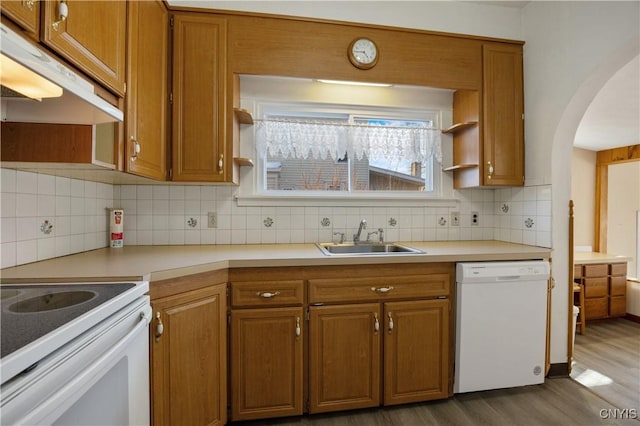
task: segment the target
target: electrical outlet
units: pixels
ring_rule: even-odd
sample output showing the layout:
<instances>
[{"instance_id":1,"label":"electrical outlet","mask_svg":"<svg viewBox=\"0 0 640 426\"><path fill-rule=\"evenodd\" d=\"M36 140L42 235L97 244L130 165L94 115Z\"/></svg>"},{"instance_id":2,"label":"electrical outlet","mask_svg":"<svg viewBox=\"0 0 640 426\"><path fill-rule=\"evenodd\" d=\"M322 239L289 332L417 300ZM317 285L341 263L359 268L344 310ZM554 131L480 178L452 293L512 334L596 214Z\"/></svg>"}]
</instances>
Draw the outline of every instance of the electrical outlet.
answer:
<instances>
[{"instance_id":1,"label":"electrical outlet","mask_svg":"<svg viewBox=\"0 0 640 426\"><path fill-rule=\"evenodd\" d=\"M210 228L217 228L217 213L215 212L208 212L208 218L207 227Z\"/></svg>"},{"instance_id":2,"label":"electrical outlet","mask_svg":"<svg viewBox=\"0 0 640 426\"><path fill-rule=\"evenodd\" d=\"M479 213L476 211L472 212L471 213L471 225L474 226L478 226L479 224Z\"/></svg>"},{"instance_id":3,"label":"electrical outlet","mask_svg":"<svg viewBox=\"0 0 640 426\"><path fill-rule=\"evenodd\" d=\"M450 225L453 226L459 226L460 224L460 216L459 212L455 211L452 211L450 215Z\"/></svg>"}]
</instances>

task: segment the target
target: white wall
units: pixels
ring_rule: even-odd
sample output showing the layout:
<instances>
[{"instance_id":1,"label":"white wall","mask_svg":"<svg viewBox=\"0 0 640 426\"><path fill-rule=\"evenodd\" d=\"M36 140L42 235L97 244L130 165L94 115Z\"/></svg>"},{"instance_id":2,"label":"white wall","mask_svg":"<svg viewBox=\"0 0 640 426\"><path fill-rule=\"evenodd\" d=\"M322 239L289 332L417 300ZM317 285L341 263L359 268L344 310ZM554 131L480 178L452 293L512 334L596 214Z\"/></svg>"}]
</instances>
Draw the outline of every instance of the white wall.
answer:
<instances>
[{"instance_id":1,"label":"white wall","mask_svg":"<svg viewBox=\"0 0 640 426\"><path fill-rule=\"evenodd\" d=\"M636 241L639 232L636 228L636 215L640 208L640 162L628 162L608 166L608 199L607 222L607 253L623 255L633 258L628 264L628 276L635 276L637 262Z\"/></svg>"},{"instance_id":2,"label":"white wall","mask_svg":"<svg viewBox=\"0 0 640 426\"><path fill-rule=\"evenodd\" d=\"M596 152L578 148L573 148L572 162L571 197L574 202L574 242L575 246L594 246L594 240L595 202L595 186Z\"/></svg>"},{"instance_id":3,"label":"white wall","mask_svg":"<svg viewBox=\"0 0 640 426\"><path fill-rule=\"evenodd\" d=\"M571 197L571 160L574 135L582 116L597 92L614 73L640 52L640 2L529 2L523 10L522 18L524 39L525 109L525 155L526 184L551 183L553 188L553 203L552 234L554 275L556 283L553 293L552 316L551 363L567 362L568 310L568 203Z\"/></svg>"}]
</instances>

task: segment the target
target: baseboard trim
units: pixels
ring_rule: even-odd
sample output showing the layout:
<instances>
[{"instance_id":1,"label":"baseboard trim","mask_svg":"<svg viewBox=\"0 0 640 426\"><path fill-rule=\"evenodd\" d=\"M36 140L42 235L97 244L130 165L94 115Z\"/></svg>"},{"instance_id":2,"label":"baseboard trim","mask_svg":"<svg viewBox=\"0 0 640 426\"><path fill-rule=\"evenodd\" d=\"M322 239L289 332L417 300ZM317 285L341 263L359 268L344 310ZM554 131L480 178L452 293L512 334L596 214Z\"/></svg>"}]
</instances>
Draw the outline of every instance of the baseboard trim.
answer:
<instances>
[{"instance_id":1,"label":"baseboard trim","mask_svg":"<svg viewBox=\"0 0 640 426\"><path fill-rule=\"evenodd\" d=\"M626 319L635 322L640 323L640 316L634 315L629 313L625 313L627 314L623 317Z\"/></svg>"},{"instance_id":2,"label":"baseboard trim","mask_svg":"<svg viewBox=\"0 0 640 426\"><path fill-rule=\"evenodd\" d=\"M568 377L569 375L569 364L567 363L556 363L550 365L549 372L547 376L547 377L551 378L562 377Z\"/></svg>"}]
</instances>

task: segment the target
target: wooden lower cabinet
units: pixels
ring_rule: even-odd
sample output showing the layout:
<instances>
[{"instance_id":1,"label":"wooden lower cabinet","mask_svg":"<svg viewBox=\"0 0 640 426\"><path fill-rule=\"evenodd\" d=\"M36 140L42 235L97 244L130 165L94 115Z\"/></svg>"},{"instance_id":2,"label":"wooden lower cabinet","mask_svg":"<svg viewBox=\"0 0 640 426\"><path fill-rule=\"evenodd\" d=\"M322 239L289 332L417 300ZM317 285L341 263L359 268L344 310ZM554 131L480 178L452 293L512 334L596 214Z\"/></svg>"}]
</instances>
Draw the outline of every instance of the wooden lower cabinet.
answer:
<instances>
[{"instance_id":1,"label":"wooden lower cabinet","mask_svg":"<svg viewBox=\"0 0 640 426\"><path fill-rule=\"evenodd\" d=\"M236 420L244 420L297 415L303 414L303 338L304 312L302 307L233 310L231 314L231 339L230 358L231 380L231 419Z\"/></svg>"},{"instance_id":2,"label":"wooden lower cabinet","mask_svg":"<svg viewBox=\"0 0 640 426\"><path fill-rule=\"evenodd\" d=\"M381 305L377 303L363 304L309 307L310 336L309 413L314 413L380 406L380 373L382 321L381 314Z\"/></svg>"},{"instance_id":3,"label":"wooden lower cabinet","mask_svg":"<svg viewBox=\"0 0 640 426\"><path fill-rule=\"evenodd\" d=\"M574 265L574 281L584 285L585 295L584 307L586 320L593 320L624 316L626 313L626 280L627 266L626 262L617 262L619 263L579 264Z\"/></svg>"},{"instance_id":4,"label":"wooden lower cabinet","mask_svg":"<svg viewBox=\"0 0 640 426\"><path fill-rule=\"evenodd\" d=\"M154 318L151 324L151 337L152 421L154 426L167 425L225 425L227 412L226 395L226 284L220 284L153 300L152 305ZM162 322L162 334L158 333L158 326Z\"/></svg>"},{"instance_id":5,"label":"wooden lower cabinet","mask_svg":"<svg viewBox=\"0 0 640 426\"><path fill-rule=\"evenodd\" d=\"M449 370L449 300L443 299L400 302L388 302L384 304L384 316L386 323L384 338L384 405L391 405L446 398L448 397ZM393 327L388 327L391 320Z\"/></svg>"},{"instance_id":6,"label":"wooden lower cabinet","mask_svg":"<svg viewBox=\"0 0 640 426\"><path fill-rule=\"evenodd\" d=\"M349 410L446 398L452 395L452 320L451 302L454 295L454 263L402 265L402 271L395 265L359 265L277 268L237 268L191 275L152 283L150 293L154 316L150 332L153 425L221 425L227 422L252 420Z\"/></svg>"},{"instance_id":7,"label":"wooden lower cabinet","mask_svg":"<svg viewBox=\"0 0 640 426\"><path fill-rule=\"evenodd\" d=\"M449 395L449 299L444 299L310 307L310 343L309 412L313 413L379 406L381 402L385 405L391 405L445 398Z\"/></svg>"}]
</instances>

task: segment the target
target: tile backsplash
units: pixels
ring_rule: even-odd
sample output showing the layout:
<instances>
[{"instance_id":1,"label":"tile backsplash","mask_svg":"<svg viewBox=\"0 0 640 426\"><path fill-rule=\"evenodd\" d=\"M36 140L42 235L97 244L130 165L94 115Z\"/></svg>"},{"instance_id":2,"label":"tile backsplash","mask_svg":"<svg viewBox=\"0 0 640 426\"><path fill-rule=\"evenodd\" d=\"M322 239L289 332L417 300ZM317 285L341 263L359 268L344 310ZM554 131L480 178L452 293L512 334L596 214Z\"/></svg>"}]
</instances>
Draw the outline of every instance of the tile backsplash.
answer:
<instances>
[{"instance_id":1,"label":"tile backsplash","mask_svg":"<svg viewBox=\"0 0 640 426\"><path fill-rule=\"evenodd\" d=\"M114 207L114 186L106 184L8 169L1 169L0 183L1 187L1 229L0 233L1 267L7 267L90 250L107 246L108 209Z\"/></svg>"},{"instance_id":2,"label":"tile backsplash","mask_svg":"<svg viewBox=\"0 0 640 426\"><path fill-rule=\"evenodd\" d=\"M551 186L539 186L490 190L476 189L454 191L457 202L455 207L286 207L238 207L234 200L235 188L226 186L158 185L111 185L2 168L1 183L1 267L8 267L108 246L108 208L124 208L124 245L258 244L263 243L308 243L337 240L343 232L346 240L351 240L361 219L367 219L368 226L361 236L377 240L380 227L387 241L484 240L491 239L551 247ZM208 228L208 212L215 212L216 228ZM458 225L453 224L452 212L458 212Z\"/></svg>"}]
</instances>

